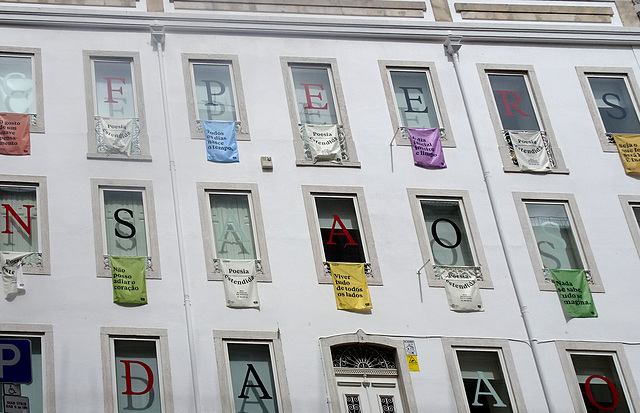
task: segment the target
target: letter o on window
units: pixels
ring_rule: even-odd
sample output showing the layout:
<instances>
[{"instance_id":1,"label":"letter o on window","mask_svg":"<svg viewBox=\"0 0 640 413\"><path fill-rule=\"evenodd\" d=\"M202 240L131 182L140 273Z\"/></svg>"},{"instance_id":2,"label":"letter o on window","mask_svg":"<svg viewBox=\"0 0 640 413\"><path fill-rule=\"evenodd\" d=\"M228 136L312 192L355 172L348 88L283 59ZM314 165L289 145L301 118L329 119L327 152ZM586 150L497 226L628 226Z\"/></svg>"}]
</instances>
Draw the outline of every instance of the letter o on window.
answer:
<instances>
[{"instance_id":1,"label":"letter o on window","mask_svg":"<svg viewBox=\"0 0 640 413\"><path fill-rule=\"evenodd\" d=\"M596 407L601 410L606 411L610 411L616 408L619 402L619 396L617 391L613 383L608 379L602 376L598 375L592 375L586 379L585 384L585 388L587 397L590 402ZM595 400L591 391L591 379L598 378L606 382L608 386L611 391L613 399L613 403L611 407L603 407Z\"/></svg>"},{"instance_id":2,"label":"letter o on window","mask_svg":"<svg viewBox=\"0 0 640 413\"><path fill-rule=\"evenodd\" d=\"M436 243L442 247L452 249L457 247L460 245L462 238L461 232L458 226L452 221L446 218L439 218L432 223L431 230L432 236ZM453 228L455 232L456 236L456 242L452 245L447 245L442 241L438 235L437 230L437 224L442 221L449 223Z\"/></svg>"}]
</instances>

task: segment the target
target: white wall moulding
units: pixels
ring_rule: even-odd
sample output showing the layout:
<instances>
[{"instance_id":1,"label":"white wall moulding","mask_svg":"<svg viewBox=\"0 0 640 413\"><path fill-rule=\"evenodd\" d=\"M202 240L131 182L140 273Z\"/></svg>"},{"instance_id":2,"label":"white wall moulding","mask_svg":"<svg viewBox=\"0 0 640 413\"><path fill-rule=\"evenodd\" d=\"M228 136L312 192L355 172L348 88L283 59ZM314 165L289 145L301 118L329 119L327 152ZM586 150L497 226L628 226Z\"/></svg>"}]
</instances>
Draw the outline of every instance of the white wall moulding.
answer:
<instances>
[{"instance_id":1,"label":"white wall moulding","mask_svg":"<svg viewBox=\"0 0 640 413\"><path fill-rule=\"evenodd\" d=\"M528 5L510 4L455 3L455 8L456 12L461 13L462 19L495 20L542 21L567 22L598 23L611 23L611 16L613 16L613 9L609 7L583 6Z\"/></svg>"},{"instance_id":2,"label":"white wall moulding","mask_svg":"<svg viewBox=\"0 0 640 413\"><path fill-rule=\"evenodd\" d=\"M3 2L16 3L34 3L41 4L64 5L71 5L94 6L127 7L136 8L136 0L83 0L79 1L69 0L3 0Z\"/></svg>"}]
</instances>

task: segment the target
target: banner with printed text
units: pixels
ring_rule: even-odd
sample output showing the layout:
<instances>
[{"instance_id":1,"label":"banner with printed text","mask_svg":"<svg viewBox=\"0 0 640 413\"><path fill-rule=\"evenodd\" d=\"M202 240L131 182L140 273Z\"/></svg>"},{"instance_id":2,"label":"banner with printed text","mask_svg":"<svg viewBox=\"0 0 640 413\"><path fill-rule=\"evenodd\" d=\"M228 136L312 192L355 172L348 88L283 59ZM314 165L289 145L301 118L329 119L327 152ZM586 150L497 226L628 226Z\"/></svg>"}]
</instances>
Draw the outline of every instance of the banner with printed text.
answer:
<instances>
[{"instance_id":1,"label":"banner with printed text","mask_svg":"<svg viewBox=\"0 0 640 413\"><path fill-rule=\"evenodd\" d=\"M7 155L30 155L30 114L6 113L0 113L0 154Z\"/></svg>"},{"instance_id":2,"label":"banner with printed text","mask_svg":"<svg viewBox=\"0 0 640 413\"><path fill-rule=\"evenodd\" d=\"M445 290L450 310L460 312L482 312L484 311L477 279L474 268L456 267L445 267L440 269L445 285Z\"/></svg>"},{"instance_id":3,"label":"banner with printed text","mask_svg":"<svg viewBox=\"0 0 640 413\"><path fill-rule=\"evenodd\" d=\"M636 134L613 134L614 140L618 148L618 151L626 173L629 174L640 174L640 135Z\"/></svg>"},{"instance_id":4,"label":"banner with printed text","mask_svg":"<svg viewBox=\"0 0 640 413\"><path fill-rule=\"evenodd\" d=\"M543 140L541 131L509 130L509 134L519 166L521 171L542 172L549 172L551 169L551 165L545 145Z\"/></svg>"},{"instance_id":5,"label":"banner with printed text","mask_svg":"<svg viewBox=\"0 0 640 413\"><path fill-rule=\"evenodd\" d=\"M407 128L412 148L414 161L414 165L425 168L437 168L439 169L447 167L444 157L440 136L440 132L438 128Z\"/></svg>"},{"instance_id":6,"label":"banner with printed text","mask_svg":"<svg viewBox=\"0 0 640 413\"><path fill-rule=\"evenodd\" d=\"M338 125L327 125L303 124L301 127L301 135L304 142L308 145L311 157L314 162L321 161L326 161L341 162L341 149Z\"/></svg>"},{"instance_id":7,"label":"banner with printed text","mask_svg":"<svg viewBox=\"0 0 640 413\"><path fill-rule=\"evenodd\" d=\"M363 263L333 263L329 262L333 282L337 308L341 310L366 310L372 308L365 271Z\"/></svg>"},{"instance_id":8,"label":"banner with printed text","mask_svg":"<svg viewBox=\"0 0 640 413\"><path fill-rule=\"evenodd\" d=\"M118 118L100 117L96 127L96 131L105 148L108 153L117 153L129 155L130 157L133 139L138 137L139 131L137 124L137 120L132 118Z\"/></svg>"},{"instance_id":9,"label":"banner with printed text","mask_svg":"<svg viewBox=\"0 0 640 413\"><path fill-rule=\"evenodd\" d=\"M234 121L220 121L202 120L207 150L207 160L211 162L224 163L230 163L239 162L239 157L236 136L236 129Z\"/></svg>"},{"instance_id":10,"label":"banner with printed text","mask_svg":"<svg viewBox=\"0 0 640 413\"><path fill-rule=\"evenodd\" d=\"M219 260L222 273L224 277L224 287L227 306L235 308L258 308L260 305L258 294L257 280L255 274L256 265L255 260L237 260L221 259Z\"/></svg>"},{"instance_id":11,"label":"banner with printed text","mask_svg":"<svg viewBox=\"0 0 640 413\"><path fill-rule=\"evenodd\" d=\"M143 305L148 303L147 297L145 271L146 265L146 257L128 257L110 256L111 269L113 289L113 303L122 304Z\"/></svg>"},{"instance_id":12,"label":"banner with printed text","mask_svg":"<svg viewBox=\"0 0 640 413\"><path fill-rule=\"evenodd\" d=\"M0 252L0 265L1 269L4 293L6 298L13 294L17 294L19 291L23 291L25 287L23 279L23 273L22 269L23 259L33 254L33 252Z\"/></svg>"},{"instance_id":13,"label":"banner with printed text","mask_svg":"<svg viewBox=\"0 0 640 413\"><path fill-rule=\"evenodd\" d=\"M598 316L587 279L584 270L572 269L549 269L551 275L560 299L568 314L576 318L594 318Z\"/></svg>"}]
</instances>

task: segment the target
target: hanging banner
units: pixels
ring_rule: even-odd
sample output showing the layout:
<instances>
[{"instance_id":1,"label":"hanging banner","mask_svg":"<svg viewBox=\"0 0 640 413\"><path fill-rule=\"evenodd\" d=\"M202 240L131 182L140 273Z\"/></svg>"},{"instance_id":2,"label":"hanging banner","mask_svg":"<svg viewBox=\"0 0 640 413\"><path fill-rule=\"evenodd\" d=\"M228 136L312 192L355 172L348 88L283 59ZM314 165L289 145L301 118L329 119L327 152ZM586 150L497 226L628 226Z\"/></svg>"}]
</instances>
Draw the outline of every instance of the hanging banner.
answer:
<instances>
[{"instance_id":1,"label":"hanging banner","mask_svg":"<svg viewBox=\"0 0 640 413\"><path fill-rule=\"evenodd\" d=\"M30 114L6 113L0 113L0 154L9 155L30 155Z\"/></svg>"},{"instance_id":2,"label":"hanging banner","mask_svg":"<svg viewBox=\"0 0 640 413\"><path fill-rule=\"evenodd\" d=\"M413 153L414 165L425 168L437 168L441 169L447 167L445 160L440 138L440 132L438 128L406 128L410 139Z\"/></svg>"},{"instance_id":3,"label":"hanging banner","mask_svg":"<svg viewBox=\"0 0 640 413\"><path fill-rule=\"evenodd\" d=\"M480 292L474 268L456 267L440 267L442 277L445 282L445 290L450 310L460 312L482 312L484 311L481 299Z\"/></svg>"},{"instance_id":4,"label":"hanging banner","mask_svg":"<svg viewBox=\"0 0 640 413\"><path fill-rule=\"evenodd\" d=\"M538 131L510 130L508 131L519 166L521 171L542 172L549 172L551 169L551 165L542 136L542 132Z\"/></svg>"},{"instance_id":5,"label":"hanging banner","mask_svg":"<svg viewBox=\"0 0 640 413\"><path fill-rule=\"evenodd\" d=\"M20 291L25 289L23 278L23 273L22 269L23 259L33 254L33 252L0 252L0 262L5 298L7 298L12 294L16 294Z\"/></svg>"},{"instance_id":6,"label":"hanging banner","mask_svg":"<svg viewBox=\"0 0 640 413\"><path fill-rule=\"evenodd\" d=\"M341 150L339 133L338 129L338 125L327 125L303 124L301 127L301 134L303 141L308 144L311 157L314 162L321 161L341 162Z\"/></svg>"},{"instance_id":7,"label":"hanging banner","mask_svg":"<svg viewBox=\"0 0 640 413\"><path fill-rule=\"evenodd\" d=\"M116 118L100 117L96 127L96 131L99 137L108 153L120 153L130 156L133 139L138 137L139 129L137 126L137 120L132 118Z\"/></svg>"},{"instance_id":8,"label":"hanging banner","mask_svg":"<svg viewBox=\"0 0 640 413\"><path fill-rule=\"evenodd\" d=\"M618 151L626 173L629 174L640 174L640 135L636 134L613 134L614 140L618 148Z\"/></svg>"},{"instance_id":9,"label":"hanging banner","mask_svg":"<svg viewBox=\"0 0 640 413\"><path fill-rule=\"evenodd\" d=\"M371 309L372 307L363 263L333 263L329 262L334 288L337 308L341 310L364 310Z\"/></svg>"},{"instance_id":10,"label":"hanging banner","mask_svg":"<svg viewBox=\"0 0 640 413\"><path fill-rule=\"evenodd\" d=\"M148 303L147 298L145 273L146 263L146 257L126 257L110 256L113 290L113 303L124 304L143 305Z\"/></svg>"},{"instance_id":11,"label":"hanging banner","mask_svg":"<svg viewBox=\"0 0 640 413\"><path fill-rule=\"evenodd\" d=\"M598 316L584 270L577 270L549 269L551 274L561 301L568 314L576 318L594 318Z\"/></svg>"},{"instance_id":12,"label":"hanging banner","mask_svg":"<svg viewBox=\"0 0 640 413\"><path fill-rule=\"evenodd\" d=\"M260 304L258 294L257 280L255 274L256 265L255 260L237 260L221 259L219 260L222 273L224 277L224 287L227 306L234 308L258 308Z\"/></svg>"},{"instance_id":13,"label":"hanging banner","mask_svg":"<svg viewBox=\"0 0 640 413\"><path fill-rule=\"evenodd\" d=\"M235 121L218 121L202 120L207 150L207 160L212 162L227 163L239 162L239 158L236 137Z\"/></svg>"}]
</instances>

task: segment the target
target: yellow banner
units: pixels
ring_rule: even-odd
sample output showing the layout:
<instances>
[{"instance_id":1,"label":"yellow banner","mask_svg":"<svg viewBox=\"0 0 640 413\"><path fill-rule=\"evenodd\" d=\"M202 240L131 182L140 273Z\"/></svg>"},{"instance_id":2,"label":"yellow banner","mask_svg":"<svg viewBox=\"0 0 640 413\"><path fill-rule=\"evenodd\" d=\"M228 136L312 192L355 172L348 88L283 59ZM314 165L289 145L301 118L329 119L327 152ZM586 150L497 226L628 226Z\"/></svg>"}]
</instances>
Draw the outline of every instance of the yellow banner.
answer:
<instances>
[{"instance_id":1,"label":"yellow banner","mask_svg":"<svg viewBox=\"0 0 640 413\"><path fill-rule=\"evenodd\" d=\"M636 134L612 134L615 141L624 167L627 174L640 174L640 135Z\"/></svg>"},{"instance_id":2,"label":"yellow banner","mask_svg":"<svg viewBox=\"0 0 640 413\"><path fill-rule=\"evenodd\" d=\"M341 310L362 310L371 309L372 307L363 263L329 263L333 281L337 308Z\"/></svg>"}]
</instances>

